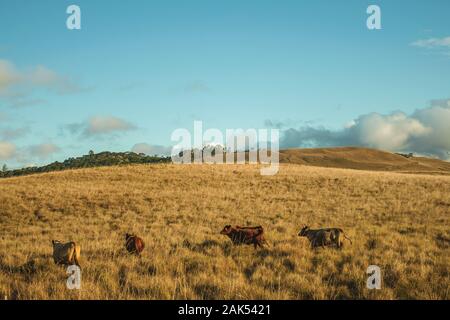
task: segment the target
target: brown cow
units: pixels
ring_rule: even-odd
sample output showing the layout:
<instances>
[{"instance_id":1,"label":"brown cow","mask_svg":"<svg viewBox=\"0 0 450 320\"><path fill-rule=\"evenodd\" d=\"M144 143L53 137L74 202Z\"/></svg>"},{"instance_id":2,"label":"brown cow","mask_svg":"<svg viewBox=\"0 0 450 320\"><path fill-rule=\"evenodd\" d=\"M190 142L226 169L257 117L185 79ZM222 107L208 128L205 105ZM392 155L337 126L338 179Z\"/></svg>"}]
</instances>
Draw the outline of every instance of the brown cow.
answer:
<instances>
[{"instance_id":1,"label":"brown cow","mask_svg":"<svg viewBox=\"0 0 450 320\"><path fill-rule=\"evenodd\" d=\"M70 265L74 264L80 266L79 262L80 256L80 250L81 252L80 246L73 242L63 243L57 240L52 240L53 250L53 258L55 264Z\"/></svg>"},{"instance_id":2,"label":"brown cow","mask_svg":"<svg viewBox=\"0 0 450 320\"><path fill-rule=\"evenodd\" d=\"M267 243L264 237L264 230L262 226L252 227L241 227L239 226L233 227L230 225L226 225L220 234L228 236L234 245L245 244L252 245L253 243L255 250L258 246L261 247Z\"/></svg>"},{"instance_id":3,"label":"brown cow","mask_svg":"<svg viewBox=\"0 0 450 320\"><path fill-rule=\"evenodd\" d=\"M342 248L343 244L342 241L343 237L350 241L351 244L352 242L346 235L342 229L338 228L329 228L315 229L311 229L307 226L304 226L297 235L299 236L308 238L311 244L311 248L322 247L334 245L338 248Z\"/></svg>"},{"instance_id":4,"label":"brown cow","mask_svg":"<svg viewBox=\"0 0 450 320\"><path fill-rule=\"evenodd\" d=\"M129 234L127 233L125 239L126 237L126 242L125 246L128 252L130 253L134 253L138 255L142 252L145 246L144 241L140 238L138 236Z\"/></svg>"}]
</instances>

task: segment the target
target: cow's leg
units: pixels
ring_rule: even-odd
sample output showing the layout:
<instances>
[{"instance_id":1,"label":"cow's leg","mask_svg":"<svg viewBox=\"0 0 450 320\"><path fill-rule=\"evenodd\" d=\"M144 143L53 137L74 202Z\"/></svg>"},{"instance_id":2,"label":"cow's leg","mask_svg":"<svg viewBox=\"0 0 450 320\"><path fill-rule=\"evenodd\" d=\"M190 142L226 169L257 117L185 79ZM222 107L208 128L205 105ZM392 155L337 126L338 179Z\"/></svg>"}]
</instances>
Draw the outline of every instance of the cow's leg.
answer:
<instances>
[{"instance_id":1,"label":"cow's leg","mask_svg":"<svg viewBox=\"0 0 450 320\"><path fill-rule=\"evenodd\" d=\"M69 255L68 253L68 258L67 260L69 264L73 264L74 250L70 250Z\"/></svg>"}]
</instances>

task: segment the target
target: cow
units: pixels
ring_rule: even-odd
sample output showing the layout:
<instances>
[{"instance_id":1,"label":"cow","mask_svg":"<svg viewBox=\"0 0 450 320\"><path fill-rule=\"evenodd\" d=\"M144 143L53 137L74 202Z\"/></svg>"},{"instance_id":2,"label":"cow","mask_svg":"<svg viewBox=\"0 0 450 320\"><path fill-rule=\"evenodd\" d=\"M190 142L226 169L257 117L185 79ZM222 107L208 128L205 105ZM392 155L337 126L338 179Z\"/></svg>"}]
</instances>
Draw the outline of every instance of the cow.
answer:
<instances>
[{"instance_id":1,"label":"cow","mask_svg":"<svg viewBox=\"0 0 450 320\"><path fill-rule=\"evenodd\" d=\"M125 246L128 252L133 254L140 255L143 250L145 246L144 241L139 237L135 235L129 234L127 233L125 237L126 242Z\"/></svg>"},{"instance_id":2,"label":"cow","mask_svg":"<svg viewBox=\"0 0 450 320\"><path fill-rule=\"evenodd\" d=\"M352 243L352 241L347 237L342 229L338 228L311 229L307 226L304 226L297 235L301 237L306 237L310 242L312 248L330 246L334 245L338 248L342 248L343 245L341 235Z\"/></svg>"},{"instance_id":3,"label":"cow","mask_svg":"<svg viewBox=\"0 0 450 320\"><path fill-rule=\"evenodd\" d=\"M80 266L79 262L81 249L80 246L73 242L62 243L61 241L56 240L52 240L53 250L53 258L55 264L67 265L71 265L76 264L79 268Z\"/></svg>"},{"instance_id":4,"label":"cow","mask_svg":"<svg viewBox=\"0 0 450 320\"><path fill-rule=\"evenodd\" d=\"M264 237L264 230L262 226L252 227L243 227L237 226L233 227L230 225L226 225L220 233L220 234L228 236L234 245L238 245L242 244L253 245L256 250L258 246L261 247L267 243Z\"/></svg>"}]
</instances>

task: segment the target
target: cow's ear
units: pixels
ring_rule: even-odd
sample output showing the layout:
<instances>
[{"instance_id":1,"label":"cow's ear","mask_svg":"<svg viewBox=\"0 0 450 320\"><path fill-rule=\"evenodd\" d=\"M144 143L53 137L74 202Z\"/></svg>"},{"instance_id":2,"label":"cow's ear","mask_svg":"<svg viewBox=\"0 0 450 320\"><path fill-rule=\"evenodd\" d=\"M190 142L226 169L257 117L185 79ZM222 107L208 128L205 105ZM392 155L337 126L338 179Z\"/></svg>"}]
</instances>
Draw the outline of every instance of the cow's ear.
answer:
<instances>
[{"instance_id":1,"label":"cow's ear","mask_svg":"<svg viewBox=\"0 0 450 320\"><path fill-rule=\"evenodd\" d=\"M54 245L55 244L55 240L52 240L52 244Z\"/></svg>"}]
</instances>

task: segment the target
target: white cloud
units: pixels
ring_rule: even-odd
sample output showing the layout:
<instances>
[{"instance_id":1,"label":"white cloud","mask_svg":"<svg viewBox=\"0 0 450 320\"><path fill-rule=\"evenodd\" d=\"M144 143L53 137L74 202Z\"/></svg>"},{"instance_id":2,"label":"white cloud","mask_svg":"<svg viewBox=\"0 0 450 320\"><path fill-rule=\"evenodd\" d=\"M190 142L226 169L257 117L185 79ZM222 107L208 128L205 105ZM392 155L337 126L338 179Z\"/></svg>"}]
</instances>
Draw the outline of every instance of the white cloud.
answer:
<instances>
[{"instance_id":1,"label":"white cloud","mask_svg":"<svg viewBox=\"0 0 450 320\"><path fill-rule=\"evenodd\" d=\"M0 101L4 101L8 105L14 107L37 104L44 102L42 99L32 97L37 89L49 91L58 94L66 94L79 92L85 90L79 86L67 77L60 75L46 67L41 65L36 66L26 70L20 70L11 62L0 58Z\"/></svg>"},{"instance_id":2,"label":"white cloud","mask_svg":"<svg viewBox=\"0 0 450 320\"><path fill-rule=\"evenodd\" d=\"M413 118L417 119L425 126L431 128L428 134L421 136L414 140L414 149L425 154L435 154L444 159L446 158L450 158L450 100L447 100L447 103L443 102L442 105L435 105L426 109L417 110L412 116Z\"/></svg>"},{"instance_id":3,"label":"white cloud","mask_svg":"<svg viewBox=\"0 0 450 320\"><path fill-rule=\"evenodd\" d=\"M418 40L410 44L417 47L428 48L446 47L450 48L450 37L444 37L442 38L434 38L424 39Z\"/></svg>"},{"instance_id":4,"label":"white cloud","mask_svg":"<svg viewBox=\"0 0 450 320\"><path fill-rule=\"evenodd\" d=\"M30 128L28 127L23 127L19 128L11 129L13 128L7 128L0 130L0 137L4 139L5 140L11 140L16 139L22 137L26 135L30 132Z\"/></svg>"},{"instance_id":5,"label":"white cloud","mask_svg":"<svg viewBox=\"0 0 450 320\"><path fill-rule=\"evenodd\" d=\"M44 66L39 65L32 70L29 74L25 75L26 79L30 83L34 85L49 89L59 94L65 94L77 92L81 90L81 88L66 77L58 75L58 74Z\"/></svg>"},{"instance_id":6,"label":"white cloud","mask_svg":"<svg viewBox=\"0 0 450 320\"><path fill-rule=\"evenodd\" d=\"M21 76L15 68L11 63L5 60L0 60L0 94L4 93L6 89L12 85L21 81Z\"/></svg>"},{"instance_id":7,"label":"white cloud","mask_svg":"<svg viewBox=\"0 0 450 320\"><path fill-rule=\"evenodd\" d=\"M358 137L359 143L362 145L387 150L395 150L408 148L411 140L427 134L431 131L431 128L427 128L417 120L409 117L406 114L398 112L390 115L382 115L375 113L361 116L355 120L355 124L347 129L353 136Z\"/></svg>"},{"instance_id":8,"label":"white cloud","mask_svg":"<svg viewBox=\"0 0 450 320\"><path fill-rule=\"evenodd\" d=\"M56 145L52 143L45 143L33 145L29 146L19 147L9 142L5 141L0 141L0 160L10 160L19 163L23 164L28 163L34 159L45 160L51 157L52 155L61 151L61 148Z\"/></svg>"},{"instance_id":9,"label":"white cloud","mask_svg":"<svg viewBox=\"0 0 450 320\"><path fill-rule=\"evenodd\" d=\"M103 136L117 133L121 133L132 130L136 129L136 126L129 122L120 118L112 116L94 116L89 119L83 123L76 123L67 125L66 128L73 134L81 133L81 136L86 138Z\"/></svg>"},{"instance_id":10,"label":"white cloud","mask_svg":"<svg viewBox=\"0 0 450 320\"><path fill-rule=\"evenodd\" d=\"M14 144L4 141L0 141L0 160L8 160L14 158L14 157L16 154L16 147Z\"/></svg>"},{"instance_id":11,"label":"white cloud","mask_svg":"<svg viewBox=\"0 0 450 320\"><path fill-rule=\"evenodd\" d=\"M398 152L413 152L448 159L450 150L450 100L438 100L433 102L430 107L418 110L410 115L401 112L397 112L389 115L384 115L377 113L362 115L350 122L341 130L334 131L319 127L304 127L297 129L292 128L284 131L281 141L281 148L301 147L334 146L362 146Z\"/></svg>"},{"instance_id":12,"label":"white cloud","mask_svg":"<svg viewBox=\"0 0 450 320\"><path fill-rule=\"evenodd\" d=\"M154 155L167 156L171 154L172 148L159 145L152 145L145 143L137 143L139 144L135 144L132 148L131 151L137 153L142 153L148 155Z\"/></svg>"},{"instance_id":13,"label":"white cloud","mask_svg":"<svg viewBox=\"0 0 450 320\"><path fill-rule=\"evenodd\" d=\"M29 152L32 157L36 157L40 159L46 159L55 153L59 152L61 150L57 145L50 143L45 143L41 144L35 145L29 147Z\"/></svg>"},{"instance_id":14,"label":"white cloud","mask_svg":"<svg viewBox=\"0 0 450 320\"><path fill-rule=\"evenodd\" d=\"M103 117L98 116L93 118L89 119L87 128L85 130L85 134L89 136L91 135L106 134L114 132L121 132L130 130L135 129L134 125L122 119L115 117L111 116Z\"/></svg>"}]
</instances>

